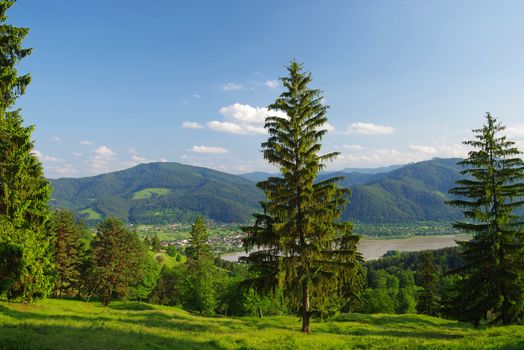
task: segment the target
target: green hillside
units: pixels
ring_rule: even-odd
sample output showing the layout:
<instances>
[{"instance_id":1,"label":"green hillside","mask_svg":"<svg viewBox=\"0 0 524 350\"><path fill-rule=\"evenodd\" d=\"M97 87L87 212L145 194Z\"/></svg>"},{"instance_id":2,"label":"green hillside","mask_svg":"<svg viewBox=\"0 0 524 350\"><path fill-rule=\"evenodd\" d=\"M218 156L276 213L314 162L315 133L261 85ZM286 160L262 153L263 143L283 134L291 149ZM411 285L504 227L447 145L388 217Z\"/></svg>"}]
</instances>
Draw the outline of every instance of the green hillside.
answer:
<instances>
[{"instance_id":1,"label":"green hillside","mask_svg":"<svg viewBox=\"0 0 524 350\"><path fill-rule=\"evenodd\" d=\"M151 163L139 165L126 170L85 178L67 178L51 180L53 188L51 204L56 207L65 207L79 212L88 221L95 221L100 218L94 214L98 214L102 217L116 216L133 223L153 223L190 222L199 214L219 222L244 222L250 218L252 213L258 209L262 194L251 182L240 177L204 168L172 163Z\"/></svg>"},{"instance_id":2,"label":"green hillside","mask_svg":"<svg viewBox=\"0 0 524 350\"><path fill-rule=\"evenodd\" d=\"M208 169L175 163L151 163L141 165L125 170L87 178L50 180L54 189L51 204L56 207L65 207L77 211L87 220L92 223L106 216L117 216L131 223L150 224L181 222L191 222L198 213L210 219L223 223L246 222L252 218L252 213L260 209L259 202L263 197L262 192L255 186L255 182L242 177ZM460 211L445 204L448 197L448 191L460 177L460 167L456 165L458 159L437 159L411 164L390 171L371 174L337 172L321 174L320 179L335 176L345 176L340 186L352 188L352 197L343 218L365 223L402 223L424 221L451 221L461 217ZM255 177L260 177L263 173L255 173Z\"/></svg>"},{"instance_id":3,"label":"green hillside","mask_svg":"<svg viewBox=\"0 0 524 350\"><path fill-rule=\"evenodd\" d=\"M0 302L0 349L180 349L522 349L524 345L524 326L495 327L477 330L470 326L452 321L417 315L383 315L343 314L330 321L314 321L312 335L301 334L297 317L289 316L267 317L262 318L204 317L192 314L176 308L158 306L140 303L129 303L115 302L105 309L97 303L88 303L79 301L48 299L32 305Z\"/></svg>"}]
</instances>

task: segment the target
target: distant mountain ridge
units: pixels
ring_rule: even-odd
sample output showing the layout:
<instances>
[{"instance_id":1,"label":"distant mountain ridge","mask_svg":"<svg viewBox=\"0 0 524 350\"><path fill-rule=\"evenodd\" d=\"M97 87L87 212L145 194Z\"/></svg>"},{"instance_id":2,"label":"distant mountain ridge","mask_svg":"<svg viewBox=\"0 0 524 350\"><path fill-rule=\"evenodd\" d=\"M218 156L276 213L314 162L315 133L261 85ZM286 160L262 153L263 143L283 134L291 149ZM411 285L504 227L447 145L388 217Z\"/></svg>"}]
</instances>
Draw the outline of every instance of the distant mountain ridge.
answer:
<instances>
[{"instance_id":1,"label":"distant mountain ridge","mask_svg":"<svg viewBox=\"0 0 524 350\"><path fill-rule=\"evenodd\" d=\"M199 214L219 222L245 222L259 207L259 202L264 195L254 186L252 182L237 176L205 168L173 163L150 163L141 164L129 169L91 177L79 178L66 178L50 180L53 190L51 205L57 207L65 207L79 212L86 220L95 222L106 216L116 216L133 223L157 223L190 222Z\"/></svg>"},{"instance_id":2,"label":"distant mountain ridge","mask_svg":"<svg viewBox=\"0 0 524 350\"><path fill-rule=\"evenodd\" d=\"M255 211L260 210L259 201L263 199L263 194L255 184L273 174L260 172L240 175L233 175L209 169L174 163L148 163L120 171L91 177L50 180L54 189L51 204L56 207L65 207L76 211L90 222L95 222L106 216L117 216L132 223L156 223L191 222L198 213L214 221L226 223L250 221ZM320 174L319 179L335 176L344 176L340 186L351 188L352 194L349 205L343 215L344 219L367 223L402 223L418 221L451 221L462 217L460 210L446 205L445 201L449 199L448 191L461 176L457 163L461 159L436 159L400 166L393 166L368 173L340 171Z\"/></svg>"}]
</instances>

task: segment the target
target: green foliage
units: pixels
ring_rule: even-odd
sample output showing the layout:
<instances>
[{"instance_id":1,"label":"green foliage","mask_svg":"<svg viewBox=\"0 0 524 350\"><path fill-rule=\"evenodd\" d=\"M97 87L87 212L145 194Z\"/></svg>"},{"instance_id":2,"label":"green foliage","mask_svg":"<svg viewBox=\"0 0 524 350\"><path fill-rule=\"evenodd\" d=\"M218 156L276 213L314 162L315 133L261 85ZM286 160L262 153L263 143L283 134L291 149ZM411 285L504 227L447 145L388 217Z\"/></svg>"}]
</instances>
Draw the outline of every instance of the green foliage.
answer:
<instances>
[{"instance_id":1,"label":"green foliage","mask_svg":"<svg viewBox=\"0 0 524 350\"><path fill-rule=\"evenodd\" d=\"M184 300L185 292L186 269L184 265L181 264L172 268L165 266L162 267L155 287L150 294L150 302L161 305L181 306Z\"/></svg>"},{"instance_id":2,"label":"green foliage","mask_svg":"<svg viewBox=\"0 0 524 350\"><path fill-rule=\"evenodd\" d=\"M0 295L11 288L23 271L23 248L18 245L3 241L0 244ZM7 229L6 227L0 227L1 231Z\"/></svg>"},{"instance_id":3,"label":"green foliage","mask_svg":"<svg viewBox=\"0 0 524 350\"><path fill-rule=\"evenodd\" d=\"M151 245L152 249L154 252L158 252L160 251L162 247L161 242L158 236L159 235L154 235L151 241Z\"/></svg>"},{"instance_id":4,"label":"green foliage","mask_svg":"<svg viewBox=\"0 0 524 350\"><path fill-rule=\"evenodd\" d=\"M359 272L358 264L359 256L356 249L359 238L351 233L351 223L338 221L350 191L338 187L336 183L340 178L328 178L316 183L317 175L326 162L336 157L337 153L320 155L321 141L327 131L323 127L327 121L326 113L327 107L323 105L321 92L307 87L312 79L310 74L302 72L302 66L293 60L288 68L289 76L280 79L286 89L269 108L274 114L266 118L265 126L269 134L268 140L262 144L264 158L279 168L282 177L272 177L256 185L265 192L266 199L262 204L264 213L255 215L257 223L244 229L248 235L244 242L247 249L254 247L261 249L245 259L259 277L253 282L261 292L281 287L301 316L303 324L302 331L310 332L310 316L325 312L325 297L347 285L352 285L352 281Z\"/></svg>"},{"instance_id":5,"label":"green foliage","mask_svg":"<svg viewBox=\"0 0 524 350\"><path fill-rule=\"evenodd\" d=\"M474 130L475 139L463 143L473 148L466 159L460 163L466 168L461 172L465 177L457 182L458 186L449 192L459 197L449 203L463 209L465 220L454 225L458 229L474 234L472 241L458 243L463 247L462 257L465 265L457 272L461 277L457 284L456 296L449 307L459 320L470 321L478 325L481 320L489 317L492 323L499 323L505 325L517 322L524 312L524 241L522 223L515 214L515 210L524 205L524 162L517 157L520 153L513 142L502 136L505 128L488 113L486 117L486 122L482 128Z\"/></svg>"},{"instance_id":6,"label":"green foliage","mask_svg":"<svg viewBox=\"0 0 524 350\"><path fill-rule=\"evenodd\" d=\"M85 239L85 226L75 223L74 215L72 212L64 210L58 210L54 212L52 219L52 229L54 238L53 251L55 274L55 282L53 294L58 297L65 295L73 296L78 294L80 289L82 268L88 254Z\"/></svg>"},{"instance_id":7,"label":"green foliage","mask_svg":"<svg viewBox=\"0 0 524 350\"><path fill-rule=\"evenodd\" d=\"M91 266L89 272L89 282L90 294L93 293L99 297L103 305L107 306L116 292L121 297L126 297L130 291L130 287L135 284L143 281L143 268L146 251L142 243L135 234L128 231L120 220L116 218L108 218L101 223L97 229L97 234L92 243L92 249Z\"/></svg>"},{"instance_id":8,"label":"green foliage","mask_svg":"<svg viewBox=\"0 0 524 350\"><path fill-rule=\"evenodd\" d=\"M438 294L438 278L437 271L433 263L433 257L430 252L426 252L421 266L419 270L419 279L421 284L422 290L419 295L419 300L417 306L417 312L431 316L436 316L439 314L440 304L440 298Z\"/></svg>"},{"instance_id":9,"label":"green foliage","mask_svg":"<svg viewBox=\"0 0 524 350\"><path fill-rule=\"evenodd\" d=\"M208 241L208 235L205 221L200 215L195 221L192 227L191 236L186 252L187 256L186 266L187 270L187 291L185 304L188 309L197 311L206 314L213 314L216 303L215 296L215 292L213 288L213 279L214 267L211 253Z\"/></svg>"},{"instance_id":10,"label":"green foliage","mask_svg":"<svg viewBox=\"0 0 524 350\"><path fill-rule=\"evenodd\" d=\"M142 269L142 273L140 281L136 284L132 286L129 299L134 300L143 301L148 299L153 290L157 285L160 274L161 269L161 265L157 261L151 254L146 254L146 255L143 261Z\"/></svg>"},{"instance_id":11,"label":"green foliage","mask_svg":"<svg viewBox=\"0 0 524 350\"><path fill-rule=\"evenodd\" d=\"M166 248L166 254L172 257L174 257L176 258L179 253L178 247L171 245Z\"/></svg>"},{"instance_id":12,"label":"green foliage","mask_svg":"<svg viewBox=\"0 0 524 350\"><path fill-rule=\"evenodd\" d=\"M3 0L0 3L0 243L11 256L5 259L14 259L19 263L17 273L8 278L10 287L7 291L8 297L28 302L48 294L52 285L52 269L50 243L51 238L47 232L48 209L47 205L50 195L50 188L47 181L44 177L41 165L33 152L33 144L31 140L32 127L25 127L19 110L12 110L18 97L23 94L31 79L28 74L19 76L16 67L20 60L29 55L32 49L22 48L22 42L28 32L28 28L19 28L5 23L7 19L6 12L15 2Z\"/></svg>"}]
</instances>

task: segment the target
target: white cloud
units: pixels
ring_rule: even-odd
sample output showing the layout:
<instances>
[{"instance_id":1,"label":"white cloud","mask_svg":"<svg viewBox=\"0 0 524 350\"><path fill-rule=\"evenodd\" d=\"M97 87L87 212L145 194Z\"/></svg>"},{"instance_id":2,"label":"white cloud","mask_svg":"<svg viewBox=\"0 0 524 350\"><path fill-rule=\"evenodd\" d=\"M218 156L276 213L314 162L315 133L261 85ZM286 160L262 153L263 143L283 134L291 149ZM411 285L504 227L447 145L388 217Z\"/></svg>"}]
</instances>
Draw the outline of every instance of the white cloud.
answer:
<instances>
[{"instance_id":1,"label":"white cloud","mask_svg":"<svg viewBox=\"0 0 524 350\"><path fill-rule=\"evenodd\" d=\"M95 144L91 141L87 140L84 140L80 141L81 146L82 145L89 146Z\"/></svg>"},{"instance_id":2,"label":"white cloud","mask_svg":"<svg viewBox=\"0 0 524 350\"><path fill-rule=\"evenodd\" d=\"M53 178L55 174L56 175L63 177L69 177L77 175L80 171L73 165L67 163L60 166L52 167L46 167L46 172L52 173Z\"/></svg>"},{"instance_id":3,"label":"white cloud","mask_svg":"<svg viewBox=\"0 0 524 350\"><path fill-rule=\"evenodd\" d=\"M335 131L335 127L328 123L325 123L322 127L322 129L324 129L328 131L329 132L333 132Z\"/></svg>"},{"instance_id":4,"label":"white cloud","mask_svg":"<svg viewBox=\"0 0 524 350\"><path fill-rule=\"evenodd\" d=\"M225 91L243 90L245 88L242 84L232 83L229 83L222 85L221 89Z\"/></svg>"},{"instance_id":5,"label":"white cloud","mask_svg":"<svg viewBox=\"0 0 524 350\"><path fill-rule=\"evenodd\" d=\"M52 142L55 143L59 143L63 141L62 138L58 137L59 136L55 136L52 138Z\"/></svg>"},{"instance_id":6,"label":"white cloud","mask_svg":"<svg viewBox=\"0 0 524 350\"><path fill-rule=\"evenodd\" d=\"M203 126L200 124L196 122L194 122L184 121L182 124L182 128L189 129L201 129Z\"/></svg>"},{"instance_id":7,"label":"white cloud","mask_svg":"<svg viewBox=\"0 0 524 350\"><path fill-rule=\"evenodd\" d=\"M202 98L202 95L198 94L193 94L193 96L195 99L199 99Z\"/></svg>"},{"instance_id":8,"label":"white cloud","mask_svg":"<svg viewBox=\"0 0 524 350\"><path fill-rule=\"evenodd\" d=\"M266 82L265 80L265 85L270 88L273 89L277 88L279 85L279 81L277 80L267 80Z\"/></svg>"},{"instance_id":9,"label":"white cloud","mask_svg":"<svg viewBox=\"0 0 524 350\"><path fill-rule=\"evenodd\" d=\"M246 130L244 130L244 128L238 124L227 122L211 121L207 123L208 127L216 131L237 134L247 134Z\"/></svg>"},{"instance_id":10,"label":"white cloud","mask_svg":"<svg viewBox=\"0 0 524 350\"><path fill-rule=\"evenodd\" d=\"M370 123L357 122L359 123L354 123L349 125L347 133L351 134L372 135L376 135L391 134L395 132L395 130L393 127L374 124Z\"/></svg>"},{"instance_id":11,"label":"white cloud","mask_svg":"<svg viewBox=\"0 0 524 350\"><path fill-rule=\"evenodd\" d=\"M96 173L109 171L114 168L114 161L116 157L116 153L112 150L106 146L102 145L94 150L91 155L89 160L86 163L89 172Z\"/></svg>"},{"instance_id":12,"label":"white cloud","mask_svg":"<svg viewBox=\"0 0 524 350\"><path fill-rule=\"evenodd\" d=\"M364 147L360 145L356 144L350 144L348 145L343 145L343 148L351 150L359 151L364 149Z\"/></svg>"},{"instance_id":13,"label":"white cloud","mask_svg":"<svg viewBox=\"0 0 524 350\"><path fill-rule=\"evenodd\" d=\"M274 115L285 117L285 114L281 112L271 111L264 107L253 107L247 104L234 103L234 104L220 108L219 113L224 117L224 121L218 121L214 120L207 123L207 125L210 129L221 132L246 135L265 134L266 132L264 125L266 117Z\"/></svg>"},{"instance_id":14,"label":"white cloud","mask_svg":"<svg viewBox=\"0 0 524 350\"><path fill-rule=\"evenodd\" d=\"M83 153L80 153L77 152L73 153L74 156L78 158L82 157L83 155Z\"/></svg>"},{"instance_id":15,"label":"white cloud","mask_svg":"<svg viewBox=\"0 0 524 350\"><path fill-rule=\"evenodd\" d=\"M469 151L468 147L461 143L452 143L448 144L443 144L438 147L438 152L437 152L439 156L446 157L463 158L467 156Z\"/></svg>"},{"instance_id":16,"label":"white cloud","mask_svg":"<svg viewBox=\"0 0 524 350\"><path fill-rule=\"evenodd\" d=\"M146 162L146 158L135 155L132 156L132 161L136 164Z\"/></svg>"},{"instance_id":17,"label":"white cloud","mask_svg":"<svg viewBox=\"0 0 524 350\"><path fill-rule=\"evenodd\" d=\"M165 158L160 158L159 161L162 162L167 162L169 161Z\"/></svg>"},{"instance_id":18,"label":"white cloud","mask_svg":"<svg viewBox=\"0 0 524 350\"><path fill-rule=\"evenodd\" d=\"M437 153L437 149L436 148L431 146L417 145L410 145L409 148L416 151L429 154L433 154Z\"/></svg>"},{"instance_id":19,"label":"white cloud","mask_svg":"<svg viewBox=\"0 0 524 350\"><path fill-rule=\"evenodd\" d=\"M47 163L51 163L64 162L64 160L59 158L42 154L41 152L35 149L36 150L31 151L31 153L37 157L42 163L46 162Z\"/></svg>"},{"instance_id":20,"label":"white cloud","mask_svg":"<svg viewBox=\"0 0 524 350\"><path fill-rule=\"evenodd\" d=\"M220 147L205 146L201 145L202 146L198 146L194 145L190 150L191 152L209 154L221 154L228 153L228 150L224 148Z\"/></svg>"},{"instance_id":21,"label":"white cloud","mask_svg":"<svg viewBox=\"0 0 524 350\"><path fill-rule=\"evenodd\" d=\"M507 127L505 131L507 136L512 137L524 137L524 125L517 125L513 126Z\"/></svg>"}]
</instances>

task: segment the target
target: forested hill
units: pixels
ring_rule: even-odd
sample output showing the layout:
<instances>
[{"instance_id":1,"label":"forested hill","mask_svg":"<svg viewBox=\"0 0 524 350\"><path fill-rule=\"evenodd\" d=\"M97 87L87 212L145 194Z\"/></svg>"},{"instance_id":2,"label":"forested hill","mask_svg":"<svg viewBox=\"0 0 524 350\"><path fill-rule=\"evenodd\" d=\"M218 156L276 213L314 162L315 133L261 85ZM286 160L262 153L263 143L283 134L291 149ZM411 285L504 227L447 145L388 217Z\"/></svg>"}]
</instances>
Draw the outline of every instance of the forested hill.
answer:
<instances>
[{"instance_id":1,"label":"forested hill","mask_svg":"<svg viewBox=\"0 0 524 350\"><path fill-rule=\"evenodd\" d=\"M199 213L210 219L220 222L246 222L252 218L252 213L260 208L258 203L264 196L256 187L254 181L209 169L174 163L152 163L140 165L126 170L91 177L50 180L54 189L51 202L53 206L73 209L93 223L105 216L116 216L134 223L154 223L189 222ZM407 165L390 171L369 174L345 171L323 174L319 177L346 176L341 185L352 189L351 201L344 215L345 219L369 223L386 223L424 221L450 221L461 217L460 211L445 204L449 190L460 177L460 167L456 165L459 159L436 159ZM264 178L260 172L255 178Z\"/></svg>"},{"instance_id":2,"label":"forested hill","mask_svg":"<svg viewBox=\"0 0 524 350\"><path fill-rule=\"evenodd\" d=\"M56 207L65 207L77 211L89 222L94 222L106 216L116 216L133 223L158 223L191 222L199 214L219 222L246 222L259 207L259 202L263 197L262 193L256 188L252 182L241 177L205 168L173 163L148 163L124 170L92 177L78 178L64 178L51 181L53 189L51 204Z\"/></svg>"},{"instance_id":3,"label":"forested hill","mask_svg":"<svg viewBox=\"0 0 524 350\"><path fill-rule=\"evenodd\" d=\"M451 221L462 217L461 211L457 208L448 205L444 202L450 198L448 192L462 176L460 173L461 167L456 164L461 159L445 159L435 158L428 161L410 164L390 172L371 175L366 179L361 177L354 177L359 180L358 184L351 180L352 175L348 174L346 178L341 184L352 188L351 202L345 214L345 218L356 219L363 222L378 223L424 221Z\"/></svg>"}]
</instances>

